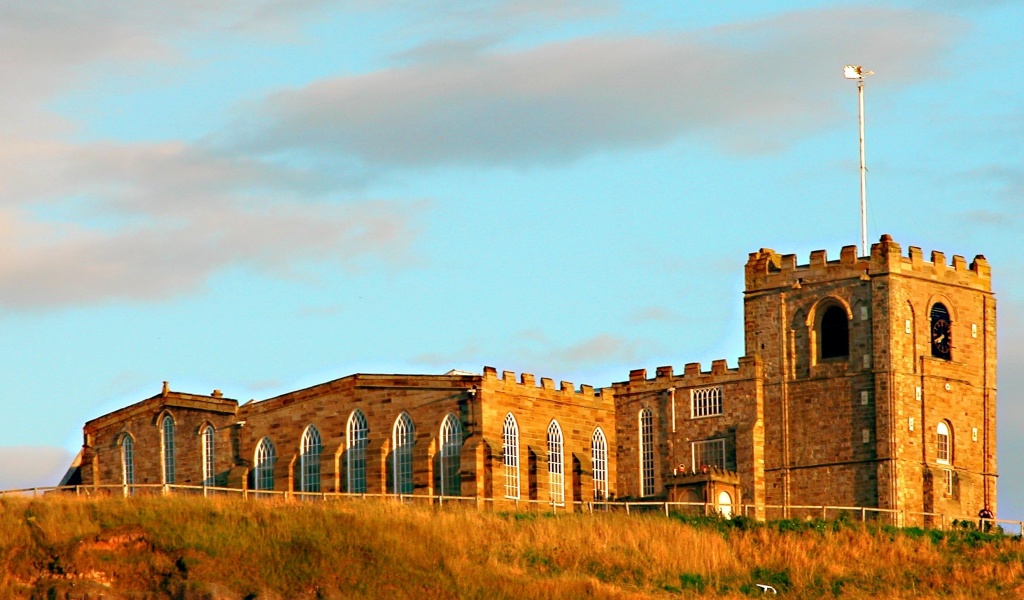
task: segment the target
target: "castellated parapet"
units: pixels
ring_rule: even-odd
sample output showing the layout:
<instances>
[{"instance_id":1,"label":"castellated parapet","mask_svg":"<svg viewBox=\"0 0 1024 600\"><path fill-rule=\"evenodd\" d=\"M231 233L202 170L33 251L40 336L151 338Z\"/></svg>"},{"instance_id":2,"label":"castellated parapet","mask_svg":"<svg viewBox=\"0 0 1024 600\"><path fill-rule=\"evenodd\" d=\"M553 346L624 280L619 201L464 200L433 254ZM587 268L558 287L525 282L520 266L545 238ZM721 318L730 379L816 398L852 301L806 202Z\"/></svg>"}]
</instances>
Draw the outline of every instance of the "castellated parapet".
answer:
<instances>
[{"instance_id":1,"label":"castellated parapet","mask_svg":"<svg viewBox=\"0 0 1024 600\"><path fill-rule=\"evenodd\" d=\"M826 249L812 251L807 264L798 265L796 254L781 255L772 249L764 248L750 254L745 269L746 290L750 292L819 281L894 273L918 277L949 284L964 286L987 291L991 290L991 270L987 259L982 255L977 255L969 266L963 256L954 255L951 263L947 263L944 252L932 251L929 260L924 260L922 251L919 247L911 246L906 256L901 256L901 247L888 235L883 235L877 243L872 244L870 256L864 257L858 256L856 246L844 246L841 250L839 260L828 261Z\"/></svg>"}]
</instances>

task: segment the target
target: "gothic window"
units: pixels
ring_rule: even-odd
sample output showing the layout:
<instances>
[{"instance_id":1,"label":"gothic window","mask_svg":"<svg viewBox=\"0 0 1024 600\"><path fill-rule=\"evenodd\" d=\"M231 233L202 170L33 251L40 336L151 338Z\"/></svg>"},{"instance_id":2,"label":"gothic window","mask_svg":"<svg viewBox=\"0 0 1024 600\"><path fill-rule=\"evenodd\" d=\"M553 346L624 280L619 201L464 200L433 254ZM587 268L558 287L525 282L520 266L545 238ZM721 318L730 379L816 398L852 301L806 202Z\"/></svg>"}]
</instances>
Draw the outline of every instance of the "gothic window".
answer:
<instances>
[{"instance_id":1,"label":"gothic window","mask_svg":"<svg viewBox=\"0 0 1024 600\"><path fill-rule=\"evenodd\" d=\"M931 308L930 316L931 356L946 360L951 360L952 341L951 338L951 321L949 313L946 307L942 303L937 303Z\"/></svg>"},{"instance_id":2,"label":"gothic window","mask_svg":"<svg viewBox=\"0 0 1024 600\"><path fill-rule=\"evenodd\" d=\"M274 469L276 461L276 453L274 445L269 437L264 437L258 444L255 452L254 461L254 478L253 476L254 489L258 491L274 490Z\"/></svg>"},{"instance_id":3,"label":"gothic window","mask_svg":"<svg viewBox=\"0 0 1024 600\"><path fill-rule=\"evenodd\" d=\"M726 469L725 450L725 439L714 439L701 441L692 442L692 466L693 472L700 472L704 467L711 468L717 468L724 471Z\"/></svg>"},{"instance_id":4,"label":"gothic window","mask_svg":"<svg viewBox=\"0 0 1024 600\"><path fill-rule=\"evenodd\" d=\"M410 416L403 412L396 420L393 429L393 484L394 492L398 494L412 494L414 489L413 478L413 463L414 425Z\"/></svg>"},{"instance_id":5,"label":"gothic window","mask_svg":"<svg viewBox=\"0 0 1024 600\"><path fill-rule=\"evenodd\" d=\"M320 492L320 457L322 449L322 441L318 429L313 425L308 425L301 439L300 470L300 491L305 492Z\"/></svg>"},{"instance_id":6,"label":"gothic window","mask_svg":"<svg viewBox=\"0 0 1024 600\"><path fill-rule=\"evenodd\" d=\"M121 442L122 478L123 485L134 485L134 443L133 438L129 435L125 434Z\"/></svg>"},{"instance_id":7,"label":"gothic window","mask_svg":"<svg viewBox=\"0 0 1024 600\"><path fill-rule=\"evenodd\" d=\"M831 305L826 309L821 318L818 338L820 350L820 356L822 360L828 359L845 358L849 356L849 328L847 312L839 305Z\"/></svg>"},{"instance_id":8,"label":"gothic window","mask_svg":"<svg viewBox=\"0 0 1024 600\"><path fill-rule=\"evenodd\" d=\"M718 385L717 387L701 388L691 390L691 418L695 418L722 415L722 388Z\"/></svg>"},{"instance_id":9,"label":"gothic window","mask_svg":"<svg viewBox=\"0 0 1024 600\"><path fill-rule=\"evenodd\" d=\"M175 483L175 427L173 418L169 415L163 417L161 424L162 434L162 452L163 474L163 481L166 485Z\"/></svg>"},{"instance_id":10,"label":"gothic window","mask_svg":"<svg viewBox=\"0 0 1024 600\"><path fill-rule=\"evenodd\" d=\"M202 430L201 438L203 478L203 485L210 486L215 485L215 428L211 425L206 425Z\"/></svg>"},{"instance_id":11,"label":"gothic window","mask_svg":"<svg viewBox=\"0 0 1024 600\"><path fill-rule=\"evenodd\" d=\"M655 482L653 412L650 408L643 408L639 414L640 454L641 496L649 496L654 494Z\"/></svg>"},{"instance_id":12,"label":"gothic window","mask_svg":"<svg viewBox=\"0 0 1024 600\"><path fill-rule=\"evenodd\" d=\"M351 493L366 493L366 448L368 444L368 425L365 415L358 408L350 415L347 426L346 443L347 491Z\"/></svg>"},{"instance_id":13,"label":"gothic window","mask_svg":"<svg viewBox=\"0 0 1024 600\"><path fill-rule=\"evenodd\" d=\"M937 424L937 462L945 464L952 464L952 432L947 422L942 421Z\"/></svg>"},{"instance_id":14,"label":"gothic window","mask_svg":"<svg viewBox=\"0 0 1024 600\"><path fill-rule=\"evenodd\" d=\"M552 420L547 430L548 454L549 492L551 502L556 505L564 505L565 500L564 485L564 447L562 431L557 421Z\"/></svg>"},{"instance_id":15,"label":"gothic window","mask_svg":"<svg viewBox=\"0 0 1024 600\"><path fill-rule=\"evenodd\" d=\"M604 433L600 428L596 428L592 436L592 460L593 472L594 500L601 501L608 499L608 454L607 441Z\"/></svg>"},{"instance_id":16,"label":"gothic window","mask_svg":"<svg viewBox=\"0 0 1024 600\"><path fill-rule=\"evenodd\" d=\"M460 465L460 457L463 437L461 424L455 414L449 413L444 420L441 427L441 494L451 496L461 496Z\"/></svg>"},{"instance_id":17,"label":"gothic window","mask_svg":"<svg viewBox=\"0 0 1024 600\"><path fill-rule=\"evenodd\" d=\"M503 428L503 460L505 475L505 497L516 499L520 498L520 475L519 452L519 430L517 421L510 411L505 418Z\"/></svg>"}]
</instances>

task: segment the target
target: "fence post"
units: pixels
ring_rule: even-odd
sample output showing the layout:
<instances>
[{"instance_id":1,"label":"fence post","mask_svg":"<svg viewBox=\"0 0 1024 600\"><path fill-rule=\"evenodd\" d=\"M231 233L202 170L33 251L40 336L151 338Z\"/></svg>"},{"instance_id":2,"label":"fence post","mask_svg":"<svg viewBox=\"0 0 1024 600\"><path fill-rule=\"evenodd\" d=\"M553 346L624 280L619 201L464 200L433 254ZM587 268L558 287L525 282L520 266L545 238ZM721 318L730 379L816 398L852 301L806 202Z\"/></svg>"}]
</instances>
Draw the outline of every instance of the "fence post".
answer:
<instances>
[{"instance_id":1,"label":"fence post","mask_svg":"<svg viewBox=\"0 0 1024 600\"><path fill-rule=\"evenodd\" d=\"M630 513L629 503L627 502L626 501L625 506L626 514L629 515Z\"/></svg>"},{"instance_id":2,"label":"fence post","mask_svg":"<svg viewBox=\"0 0 1024 600\"><path fill-rule=\"evenodd\" d=\"M664 503L664 507L665 515L667 518L669 515L669 503L667 501Z\"/></svg>"},{"instance_id":3,"label":"fence post","mask_svg":"<svg viewBox=\"0 0 1024 600\"><path fill-rule=\"evenodd\" d=\"M826 506L823 505L822 508L822 521L827 520L826 511Z\"/></svg>"},{"instance_id":4,"label":"fence post","mask_svg":"<svg viewBox=\"0 0 1024 600\"><path fill-rule=\"evenodd\" d=\"M866 508L862 506L861 511L861 519L862 523L866 523Z\"/></svg>"}]
</instances>

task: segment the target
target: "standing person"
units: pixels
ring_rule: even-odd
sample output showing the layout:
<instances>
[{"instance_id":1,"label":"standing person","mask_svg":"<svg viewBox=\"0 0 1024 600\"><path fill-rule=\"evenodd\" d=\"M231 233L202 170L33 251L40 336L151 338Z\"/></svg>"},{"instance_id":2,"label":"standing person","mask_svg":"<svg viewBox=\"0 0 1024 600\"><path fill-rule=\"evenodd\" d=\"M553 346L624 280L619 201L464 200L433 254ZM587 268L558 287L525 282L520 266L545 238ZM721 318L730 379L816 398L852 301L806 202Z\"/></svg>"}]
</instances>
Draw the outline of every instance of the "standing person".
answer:
<instances>
[{"instance_id":1,"label":"standing person","mask_svg":"<svg viewBox=\"0 0 1024 600\"><path fill-rule=\"evenodd\" d=\"M980 529L986 532L990 530L992 524L990 520L994 518L992 511L991 511L986 504L979 512L978 515L980 519L979 524Z\"/></svg>"}]
</instances>

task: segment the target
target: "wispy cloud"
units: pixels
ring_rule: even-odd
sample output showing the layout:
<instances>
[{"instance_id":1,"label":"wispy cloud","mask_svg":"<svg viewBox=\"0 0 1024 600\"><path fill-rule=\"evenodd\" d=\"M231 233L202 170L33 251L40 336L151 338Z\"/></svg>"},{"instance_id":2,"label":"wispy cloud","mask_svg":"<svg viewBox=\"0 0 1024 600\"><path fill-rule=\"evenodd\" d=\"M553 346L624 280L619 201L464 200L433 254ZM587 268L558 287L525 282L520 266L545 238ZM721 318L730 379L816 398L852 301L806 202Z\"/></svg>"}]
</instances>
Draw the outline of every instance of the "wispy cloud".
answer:
<instances>
[{"instance_id":1,"label":"wispy cloud","mask_svg":"<svg viewBox=\"0 0 1024 600\"><path fill-rule=\"evenodd\" d=\"M769 153L826 126L838 110L843 82L836 69L854 60L886 71L887 85L897 85L934 74L935 57L951 43L959 28L958 21L932 12L873 8L791 13L767 20L693 33L672 33L627 37L592 37L547 44L522 50L475 55L464 61L422 64L324 80L269 96L259 115L239 126L236 133L242 147L255 153L302 152L312 155L354 158L368 166L402 167L447 164L528 165L564 163L605 149L656 146L686 134L697 135L729 151Z\"/></svg>"},{"instance_id":2,"label":"wispy cloud","mask_svg":"<svg viewBox=\"0 0 1024 600\"><path fill-rule=\"evenodd\" d=\"M617 364L630 364L641 362L661 350L658 344L647 339L629 338L611 333L599 333L575 342L566 342L556 339L539 330L532 329L518 332L505 342L494 346L508 348L495 355L495 349L489 344L471 343L460 349L446 353L433 353L416 356L413 361L422 364L440 367L448 365L465 365L478 364L486 359L490 361L501 360L517 368L531 369L540 366L547 370L571 371L584 367L591 368Z\"/></svg>"}]
</instances>

